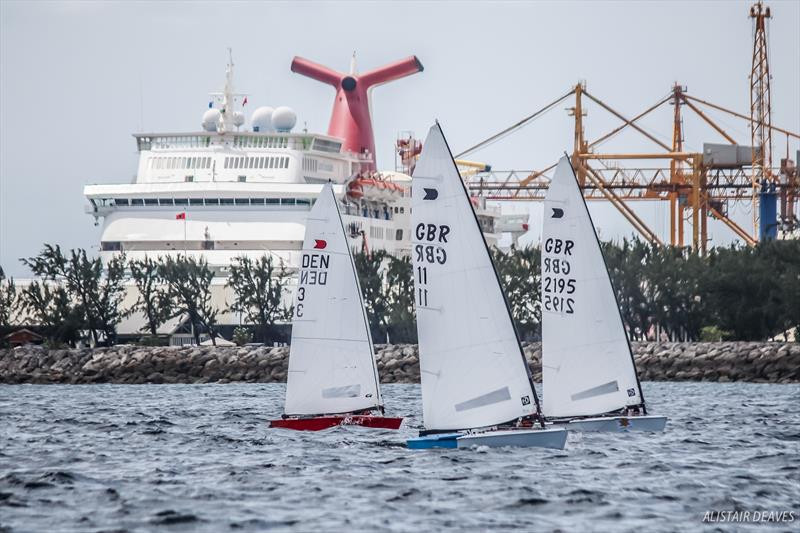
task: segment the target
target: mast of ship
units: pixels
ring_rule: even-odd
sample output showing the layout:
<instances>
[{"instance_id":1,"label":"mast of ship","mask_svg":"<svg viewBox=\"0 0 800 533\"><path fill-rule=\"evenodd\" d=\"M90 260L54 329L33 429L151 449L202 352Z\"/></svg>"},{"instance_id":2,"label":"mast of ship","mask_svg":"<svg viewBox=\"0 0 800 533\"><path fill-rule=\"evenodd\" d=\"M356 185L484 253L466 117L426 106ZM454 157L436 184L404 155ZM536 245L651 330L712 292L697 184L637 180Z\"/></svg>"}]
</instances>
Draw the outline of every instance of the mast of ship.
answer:
<instances>
[{"instance_id":1,"label":"mast of ship","mask_svg":"<svg viewBox=\"0 0 800 533\"><path fill-rule=\"evenodd\" d=\"M234 70L234 63L232 57L232 49L228 47L229 59L226 69L226 73L225 84L222 92L215 93L211 93L211 96L220 103L220 121L218 127L219 134L224 134L231 131L240 124L236 124L235 109L238 98L246 97L246 95L241 93L235 93L233 80Z\"/></svg>"}]
</instances>

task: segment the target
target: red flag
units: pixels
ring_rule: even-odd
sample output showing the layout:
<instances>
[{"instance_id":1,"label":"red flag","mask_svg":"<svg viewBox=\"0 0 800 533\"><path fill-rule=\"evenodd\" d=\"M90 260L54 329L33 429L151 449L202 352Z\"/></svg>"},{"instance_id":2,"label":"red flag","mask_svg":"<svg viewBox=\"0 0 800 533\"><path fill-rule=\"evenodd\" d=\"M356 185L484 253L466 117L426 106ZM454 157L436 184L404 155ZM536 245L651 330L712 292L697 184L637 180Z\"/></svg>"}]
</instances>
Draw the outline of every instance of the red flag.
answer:
<instances>
[{"instance_id":1,"label":"red flag","mask_svg":"<svg viewBox=\"0 0 800 533\"><path fill-rule=\"evenodd\" d=\"M324 240L315 239L315 243L314 248L317 249L325 249L328 243Z\"/></svg>"},{"instance_id":2,"label":"red flag","mask_svg":"<svg viewBox=\"0 0 800 533\"><path fill-rule=\"evenodd\" d=\"M176 220L186 220L186 213L184 212L180 213L175 215Z\"/></svg>"},{"instance_id":3,"label":"red flag","mask_svg":"<svg viewBox=\"0 0 800 533\"><path fill-rule=\"evenodd\" d=\"M243 100L242 105L243 107L247 104L248 100L246 96L245 96Z\"/></svg>"}]
</instances>

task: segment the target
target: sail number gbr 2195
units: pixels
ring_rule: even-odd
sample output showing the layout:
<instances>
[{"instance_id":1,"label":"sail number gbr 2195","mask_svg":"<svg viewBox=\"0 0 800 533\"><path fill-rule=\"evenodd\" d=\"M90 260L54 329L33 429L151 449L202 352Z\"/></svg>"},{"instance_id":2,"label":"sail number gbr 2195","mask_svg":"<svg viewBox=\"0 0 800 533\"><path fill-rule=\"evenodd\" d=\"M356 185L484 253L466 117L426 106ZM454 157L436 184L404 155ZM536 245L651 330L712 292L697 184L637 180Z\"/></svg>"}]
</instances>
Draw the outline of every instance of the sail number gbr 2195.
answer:
<instances>
[{"instance_id":1,"label":"sail number gbr 2195","mask_svg":"<svg viewBox=\"0 0 800 533\"><path fill-rule=\"evenodd\" d=\"M572 271L570 260L575 247L574 241L554 238L547 238L544 244L544 251L542 277L542 303L545 310L569 314L573 314L575 308L576 282L574 278L569 277Z\"/></svg>"}]
</instances>

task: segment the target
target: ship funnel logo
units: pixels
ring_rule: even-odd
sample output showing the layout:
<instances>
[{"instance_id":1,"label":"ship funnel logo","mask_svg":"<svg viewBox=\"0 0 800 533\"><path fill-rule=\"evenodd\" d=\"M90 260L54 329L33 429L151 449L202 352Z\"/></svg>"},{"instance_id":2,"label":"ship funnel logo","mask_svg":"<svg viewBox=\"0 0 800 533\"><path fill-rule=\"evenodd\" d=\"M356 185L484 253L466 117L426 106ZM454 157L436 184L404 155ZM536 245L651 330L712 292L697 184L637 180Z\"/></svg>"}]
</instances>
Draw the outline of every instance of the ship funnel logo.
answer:
<instances>
[{"instance_id":1,"label":"ship funnel logo","mask_svg":"<svg viewBox=\"0 0 800 533\"><path fill-rule=\"evenodd\" d=\"M553 212L551 218L562 218L564 214L564 213L563 209L557 208L551 208Z\"/></svg>"},{"instance_id":2,"label":"ship funnel logo","mask_svg":"<svg viewBox=\"0 0 800 533\"><path fill-rule=\"evenodd\" d=\"M423 199L426 200L436 200L438 197L438 191L437 189L429 188L424 188L425 195Z\"/></svg>"},{"instance_id":3,"label":"ship funnel logo","mask_svg":"<svg viewBox=\"0 0 800 533\"><path fill-rule=\"evenodd\" d=\"M315 239L314 249L325 249L327 245L327 243L325 240Z\"/></svg>"}]
</instances>

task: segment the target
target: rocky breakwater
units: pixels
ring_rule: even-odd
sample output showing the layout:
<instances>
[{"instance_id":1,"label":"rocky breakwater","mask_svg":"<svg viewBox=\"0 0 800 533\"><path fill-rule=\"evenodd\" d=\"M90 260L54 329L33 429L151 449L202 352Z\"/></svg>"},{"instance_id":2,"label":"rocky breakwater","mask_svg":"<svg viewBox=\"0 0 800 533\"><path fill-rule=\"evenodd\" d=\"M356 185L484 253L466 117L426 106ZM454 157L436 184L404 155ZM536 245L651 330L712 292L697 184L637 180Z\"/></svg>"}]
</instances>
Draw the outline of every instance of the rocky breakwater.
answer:
<instances>
[{"instance_id":1,"label":"rocky breakwater","mask_svg":"<svg viewBox=\"0 0 800 533\"><path fill-rule=\"evenodd\" d=\"M260 346L230 347L149 347L121 345L109 348L49 350L34 346L0 350L0 383L175 383L286 382L289 348ZM765 343L725 342L721 343L632 343L641 379L645 381L741 381L783 383L800 383L800 343ZM376 356L381 381L385 383L418 383L420 378L417 345L376 345ZM541 343L524 343L523 348L536 382L541 381Z\"/></svg>"}]
</instances>

